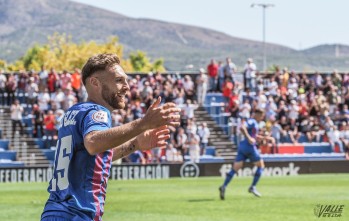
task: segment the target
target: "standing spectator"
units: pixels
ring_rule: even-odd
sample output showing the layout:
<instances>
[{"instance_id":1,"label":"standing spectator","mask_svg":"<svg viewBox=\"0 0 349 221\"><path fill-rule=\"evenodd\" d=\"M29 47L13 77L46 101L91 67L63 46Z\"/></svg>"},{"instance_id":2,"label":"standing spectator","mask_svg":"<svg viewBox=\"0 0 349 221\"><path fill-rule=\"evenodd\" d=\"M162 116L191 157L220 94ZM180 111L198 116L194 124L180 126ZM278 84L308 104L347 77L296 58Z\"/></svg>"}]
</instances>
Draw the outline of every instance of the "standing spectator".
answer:
<instances>
[{"instance_id":1,"label":"standing spectator","mask_svg":"<svg viewBox=\"0 0 349 221\"><path fill-rule=\"evenodd\" d=\"M51 100L51 108L54 110L62 109L63 103L65 99L65 95L64 94L60 88L59 88L54 92L56 93L51 94L50 98Z\"/></svg>"},{"instance_id":2,"label":"standing spectator","mask_svg":"<svg viewBox=\"0 0 349 221\"><path fill-rule=\"evenodd\" d=\"M238 96L234 90L233 90L231 95L229 99L228 113L229 112L231 113L231 117L236 118L238 117L239 107L240 101Z\"/></svg>"},{"instance_id":3,"label":"standing spectator","mask_svg":"<svg viewBox=\"0 0 349 221\"><path fill-rule=\"evenodd\" d=\"M272 126L271 127L271 135L275 140L277 146L280 142L281 136L283 133L282 127L280 125L277 120L273 117L271 119Z\"/></svg>"},{"instance_id":4,"label":"standing spectator","mask_svg":"<svg viewBox=\"0 0 349 221\"><path fill-rule=\"evenodd\" d=\"M47 114L44 118L45 131L45 135L49 137L52 137L56 135L55 124L56 123L55 120L56 120L52 110L49 110Z\"/></svg>"},{"instance_id":5,"label":"standing spectator","mask_svg":"<svg viewBox=\"0 0 349 221\"><path fill-rule=\"evenodd\" d=\"M275 77L271 77L270 81L268 85L268 89L270 94L274 97L277 95L278 84L275 80Z\"/></svg>"},{"instance_id":6,"label":"standing spectator","mask_svg":"<svg viewBox=\"0 0 349 221\"><path fill-rule=\"evenodd\" d=\"M39 93L38 97L38 101L39 109L44 112L45 112L51 107L49 106L50 100L50 96L48 92L48 90L46 87L44 90Z\"/></svg>"},{"instance_id":7,"label":"standing spectator","mask_svg":"<svg viewBox=\"0 0 349 221\"><path fill-rule=\"evenodd\" d=\"M217 86L218 74L219 67L215 60L213 59L211 59L211 63L207 66L207 70L209 77L209 92L215 92L217 90Z\"/></svg>"},{"instance_id":8,"label":"standing spectator","mask_svg":"<svg viewBox=\"0 0 349 221\"><path fill-rule=\"evenodd\" d=\"M37 99L37 95L39 90L38 86L34 81L34 77L29 77L29 81L26 88L27 98L28 105L29 104L34 105L32 104L36 103Z\"/></svg>"},{"instance_id":9,"label":"standing spectator","mask_svg":"<svg viewBox=\"0 0 349 221\"><path fill-rule=\"evenodd\" d=\"M257 68L255 64L254 65L253 60L252 58L248 58L244 68L243 75L244 73L244 79L246 79L246 83L244 85L245 88L249 88L250 90L250 91L254 92L256 87L256 72Z\"/></svg>"},{"instance_id":10,"label":"standing spectator","mask_svg":"<svg viewBox=\"0 0 349 221\"><path fill-rule=\"evenodd\" d=\"M44 134L43 126L44 116L43 112L40 110L38 105L36 104L34 104L33 107L33 113L32 111L33 117L33 121L34 127L33 136L36 138L43 136Z\"/></svg>"},{"instance_id":11,"label":"standing spectator","mask_svg":"<svg viewBox=\"0 0 349 221\"><path fill-rule=\"evenodd\" d=\"M13 74L11 73L8 77L8 79L6 83L7 100L7 105L9 106L14 102L15 98L15 92L17 88L17 83Z\"/></svg>"},{"instance_id":12,"label":"standing spectator","mask_svg":"<svg viewBox=\"0 0 349 221\"><path fill-rule=\"evenodd\" d=\"M60 86L63 91L67 90L65 89L69 89L73 88L71 86L71 80L72 82L71 76L68 72L67 70L63 70L63 72L61 76L60 77Z\"/></svg>"},{"instance_id":13,"label":"standing spectator","mask_svg":"<svg viewBox=\"0 0 349 221\"><path fill-rule=\"evenodd\" d=\"M187 135L186 135L184 130L181 126L179 129L178 127L178 133L176 137L176 145L175 145L177 150L180 151L181 154L184 161L184 157L186 153L186 145L185 145L187 141Z\"/></svg>"},{"instance_id":14,"label":"standing spectator","mask_svg":"<svg viewBox=\"0 0 349 221\"><path fill-rule=\"evenodd\" d=\"M5 105L5 98L4 94L5 96L6 87L7 79L5 75L3 70L1 68L0 71L0 105Z\"/></svg>"},{"instance_id":15,"label":"standing spectator","mask_svg":"<svg viewBox=\"0 0 349 221\"><path fill-rule=\"evenodd\" d=\"M210 132L206 122L203 122L201 127L198 128L198 134L200 138L200 155L201 155L205 154L205 150L206 150L208 144L208 140L210 136Z\"/></svg>"},{"instance_id":16,"label":"standing spectator","mask_svg":"<svg viewBox=\"0 0 349 221\"><path fill-rule=\"evenodd\" d=\"M187 143L189 151L190 160L193 162L198 163L200 159L200 145L199 147L200 142L200 138L197 134L190 132L187 140Z\"/></svg>"},{"instance_id":17,"label":"standing spectator","mask_svg":"<svg viewBox=\"0 0 349 221\"><path fill-rule=\"evenodd\" d=\"M28 75L25 73L27 72L21 71L19 75L19 77L17 83L17 92L20 93L25 93L25 91L28 81Z\"/></svg>"},{"instance_id":18,"label":"standing spectator","mask_svg":"<svg viewBox=\"0 0 349 221\"><path fill-rule=\"evenodd\" d=\"M225 67L221 61L219 61L218 64L218 77L217 90L221 92L222 92L222 90L224 82L225 77L224 68Z\"/></svg>"},{"instance_id":19,"label":"standing spectator","mask_svg":"<svg viewBox=\"0 0 349 221\"><path fill-rule=\"evenodd\" d=\"M314 76L313 76L311 80L314 82L316 88L318 88L322 86L323 80L322 76L320 75L318 71L316 71Z\"/></svg>"},{"instance_id":20,"label":"standing spectator","mask_svg":"<svg viewBox=\"0 0 349 221\"><path fill-rule=\"evenodd\" d=\"M54 69L55 68L51 68L49 75L48 73L47 83L47 87L50 94L51 95L56 91L59 78L58 75Z\"/></svg>"},{"instance_id":21,"label":"standing spectator","mask_svg":"<svg viewBox=\"0 0 349 221\"><path fill-rule=\"evenodd\" d=\"M58 131L62 125L64 116L64 111L62 109L58 109L57 111L56 109L55 116L55 127L56 131Z\"/></svg>"},{"instance_id":22,"label":"standing spectator","mask_svg":"<svg viewBox=\"0 0 349 221\"><path fill-rule=\"evenodd\" d=\"M237 69L236 68L235 64L232 62L230 57L227 57L226 60L226 65L224 67L224 73L225 79L230 78L233 83L234 83L234 76Z\"/></svg>"},{"instance_id":23,"label":"standing spectator","mask_svg":"<svg viewBox=\"0 0 349 221\"><path fill-rule=\"evenodd\" d=\"M183 112L184 110L184 115L185 115L187 119L193 119L194 117L194 110L197 109L197 105L192 104L192 101L188 99L186 102L186 106L182 107Z\"/></svg>"},{"instance_id":24,"label":"standing spectator","mask_svg":"<svg viewBox=\"0 0 349 221\"><path fill-rule=\"evenodd\" d=\"M45 88L46 90L47 86L48 72L46 70L44 65L41 66L41 71L39 73L39 90L40 92L44 91Z\"/></svg>"},{"instance_id":25,"label":"standing spectator","mask_svg":"<svg viewBox=\"0 0 349 221\"><path fill-rule=\"evenodd\" d=\"M250 115L252 107L251 106L248 99L245 99L244 103L240 106L240 114L239 114L241 118L245 118L246 119L250 118Z\"/></svg>"},{"instance_id":26,"label":"standing spectator","mask_svg":"<svg viewBox=\"0 0 349 221\"><path fill-rule=\"evenodd\" d=\"M280 75L280 82L282 87L287 88L288 84L289 78L288 68L286 66L283 70L282 75Z\"/></svg>"},{"instance_id":27,"label":"standing spectator","mask_svg":"<svg viewBox=\"0 0 349 221\"><path fill-rule=\"evenodd\" d=\"M222 93L226 100L226 104L227 103L229 102L229 98L231 95L233 88L234 90L234 85L230 78L226 78L225 81L224 85L223 83Z\"/></svg>"},{"instance_id":28,"label":"standing spectator","mask_svg":"<svg viewBox=\"0 0 349 221\"><path fill-rule=\"evenodd\" d=\"M195 90L194 83L189 75L186 75L184 78L183 86L185 93L186 99L189 100L187 99L193 100L193 99L195 95Z\"/></svg>"},{"instance_id":29,"label":"standing spectator","mask_svg":"<svg viewBox=\"0 0 349 221\"><path fill-rule=\"evenodd\" d=\"M63 101L63 109L66 110L72 106L77 102L77 97L76 99L74 92L73 94L72 89L66 89L65 92L65 99Z\"/></svg>"},{"instance_id":30,"label":"standing spectator","mask_svg":"<svg viewBox=\"0 0 349 221\"><path fill-rule=\"evenodd\" d=\"M22 116L22 114L24 110L22 106L20 104L18 99L16 99L11 106L10 110L11 112L12 130L12 137L14 137L17 125L19 125L20 129L20 134L23 134Z\"/></svg>"},{"instance_id":31,"label":"standing spectator","mask_svg":"<svg viewBox=\"0 0 349 221\"><path fill-rule=\"evenodd\" d=\"M207 90L207 76L204 69L202 67L200 70L200 73L196 79L196 83L197 87L196 87L198 103L200 105L204 104Z\"/></svg>"},{"instance_id":32,"label":"standing spectator","mask_svg":"<svg viewBox=\"0 0 349 221\"><path fill-rule=\"evenodd\" d=\"M74 92L77 98L77 101L80 102L79 95L78 97L81 86L81 74L79 69L77 68L75 68L75 72L72 74L71 79L71 85Z\"/></svg>"},{"instance_id":33,"label":"standing spectator","mask_svg":"<svg viewBox=\"0 0 349 221\"><path fill-rule=\"evenodd\" d=\"M260 109L265 110L268 100L266 95L265 95L263 91L260 91L256 97L257 105L257 109Z\"/></svg>"}]
</instances>

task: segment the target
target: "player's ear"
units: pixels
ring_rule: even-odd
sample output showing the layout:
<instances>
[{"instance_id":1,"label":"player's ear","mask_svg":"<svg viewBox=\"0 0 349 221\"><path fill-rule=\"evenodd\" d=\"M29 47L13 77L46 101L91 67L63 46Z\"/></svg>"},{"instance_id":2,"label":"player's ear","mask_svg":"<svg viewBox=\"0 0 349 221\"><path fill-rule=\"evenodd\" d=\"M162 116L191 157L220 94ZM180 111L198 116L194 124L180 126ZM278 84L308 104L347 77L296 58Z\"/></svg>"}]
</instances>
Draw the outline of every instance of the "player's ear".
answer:
<instances>
[{"instance_id":1,"label":"player's ear","mask_svg":"<svg viewBox=\"0 0 349 221\"><path fill-rule=\"evenodd\" d=\"M96 87L98 87L100 83L98 79L95 77L90 77L88 80L91 86Z\"/></svg>"}]
</instances>

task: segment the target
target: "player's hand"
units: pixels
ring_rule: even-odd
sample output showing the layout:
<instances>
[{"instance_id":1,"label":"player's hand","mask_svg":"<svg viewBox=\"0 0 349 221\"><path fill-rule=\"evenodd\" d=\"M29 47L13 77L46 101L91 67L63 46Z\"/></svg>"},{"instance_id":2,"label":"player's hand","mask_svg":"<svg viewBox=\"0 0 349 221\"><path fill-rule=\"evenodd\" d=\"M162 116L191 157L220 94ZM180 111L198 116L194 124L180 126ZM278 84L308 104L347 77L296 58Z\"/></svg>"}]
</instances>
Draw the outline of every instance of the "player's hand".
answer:
<instances>
[{"instance_id":1,"label":"player's hand","mask_svg":"<svg viewBox=\"0 0 349 221\"><path fill-rule=\"evenodd\" d=\"M142 133L136 137L136 147L142 151L146 151L155 147L165 148L167 144L166 139L167 141L170 137L170 131L166 125L162 126L155 129L148 130Z\"/></svg>"},{"instance_id":2,"label":"player's hand","mask_svg":"<svg viewBox=\"0 0 349 221\"><path fill-rule=\"evenodd\" d=\"M161 97L158 97L156 101L150 106L142 120L142 125L146 130L151 129L157 128L165 125L177 127L180 125L180 115L181 109L176 107L177 106L173 103L167 103L161 106L159 106L159 105L161 101Z\"/></svg>"}]
</instances>

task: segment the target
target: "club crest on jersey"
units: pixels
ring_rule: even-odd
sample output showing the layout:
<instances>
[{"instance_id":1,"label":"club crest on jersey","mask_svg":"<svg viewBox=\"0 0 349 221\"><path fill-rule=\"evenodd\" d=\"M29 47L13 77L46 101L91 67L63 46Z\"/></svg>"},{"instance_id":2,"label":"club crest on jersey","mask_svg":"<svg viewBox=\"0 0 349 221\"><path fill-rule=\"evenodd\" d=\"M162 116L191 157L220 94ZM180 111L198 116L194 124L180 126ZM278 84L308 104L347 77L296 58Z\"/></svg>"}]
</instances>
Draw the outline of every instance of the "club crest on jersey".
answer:
<instances>
[{"instance_id":1,"label":"club crest on jersey","mask_svg":"<svg viewBox=\"0 0 349 221\"><path fill-rule=\"evenodd\" d=\"M102 122L107 123L108 121L108 117L107 112L103 111L98 111L94 113L93 112L92 119L97 122Z\"/></svg>"}]
</instances>

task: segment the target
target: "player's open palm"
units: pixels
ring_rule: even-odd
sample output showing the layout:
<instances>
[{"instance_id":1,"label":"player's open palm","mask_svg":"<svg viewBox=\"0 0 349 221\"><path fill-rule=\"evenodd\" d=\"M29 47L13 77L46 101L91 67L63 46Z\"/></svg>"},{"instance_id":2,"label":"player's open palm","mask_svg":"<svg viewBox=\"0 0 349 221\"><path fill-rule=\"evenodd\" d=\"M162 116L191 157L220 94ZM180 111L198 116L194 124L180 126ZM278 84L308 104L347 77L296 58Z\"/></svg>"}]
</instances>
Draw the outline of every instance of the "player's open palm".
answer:
<instances>
[{"instance_id":1,"label":"player's open palm","mask_svg":"<svg viewBox=\"0 0 349 221\"><path fill-rule=\"evenodd\" d=\"M138 147L143 151L151 149L155 147L158 147L162 148L166 147L166 140L170 138L170 134L169 136L170 131L167 127L166 124L165 126L159 127L155 129L148 130L141 134L137 136L136 140L137 144Z\"/></svg>"},{"instance_id":2,"label":"player's open palm","mask_svg":"<svg viewBox=\"0 0 349 221\"><path fill-rule=\"evenodd\" d=\"M177 106L173 103L167 103L161 106L159 106L159 105L161 101L161 97L158 97L156 101L150 106L145 115L143 119L143 121L146 125L147 130L148 129L152 129L160 127L165 125L172 126L176 127L180 125L180 115L181 109L176 107Z\"/></svg>"}]
</instances>

